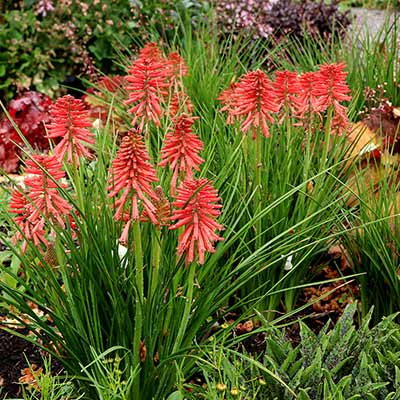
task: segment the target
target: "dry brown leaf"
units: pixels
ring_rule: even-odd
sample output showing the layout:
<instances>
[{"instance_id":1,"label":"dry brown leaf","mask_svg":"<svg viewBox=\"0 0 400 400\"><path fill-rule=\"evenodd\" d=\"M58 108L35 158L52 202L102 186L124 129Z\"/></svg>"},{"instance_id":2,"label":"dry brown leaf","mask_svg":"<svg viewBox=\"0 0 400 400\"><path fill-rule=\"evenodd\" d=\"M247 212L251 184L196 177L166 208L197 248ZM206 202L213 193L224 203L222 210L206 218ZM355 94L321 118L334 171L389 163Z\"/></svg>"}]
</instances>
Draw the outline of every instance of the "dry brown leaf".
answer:
<instances>
[{"instance_id":1,"label":"dry brown leaf","mask_svg":"<svg viewBox=\"0 0 400 400\"><path fill-rule=\"evenodd\" d=\"M144 341L141 341L140 348L140 361L143 363L145 361L147 354L147 349Z\"/></svg>"},{"instance_id":2,"label":"dry brown leaf","mask_svg":"<svg viewBox=\"0 0 400 400\"><path fill-rule=\"evenodd\" d=\"M248 333L252 331L254 329L254 325L252 321L250 320L247 321L243 323L239 323L237 326L237 332L240 334L244 333Z\"/></svg>"},{"instance_id":3,"label":"dry brown leaf","mask_svg":"<svg viewBox=\"0 0 400 400\"><path fill-rule=\"evenodd\" d=\"M346 201L346 204L349 208L354 206L359 203L360 190L364 193L367 188L368 191L372 200L375 192L379 186L387 176L387 171L386 173L384 168L380 165L376 165L375 163L371 163L368 168L364 168L360 170L356 170L351 173L346 183L346 187L349 193L349 197Z\"/></svg>"},{"instance_id":4,"label":"dry brown leaf","mask_svg":"<svg viewBox=\"0 0 400 400\"><path fill-rule=\"evenodd\" d=\"M393 115L398 118L400 118L400 108L398 107L393 107Z\"/></svg>"},{"instance_id":5,"label":"dry brown leaf","mask_svg":"<svg viewBox=\"0 0 400 400\"><path fill-rule=\"evenodd\" d=\"M353 124L348 139L353 145L348 153L346 154L346 158L350 158L352 160L365 158L371 151L380 150L382 147L382 138L370 129L363 121Z\"/></svg>"},{"instance_id":6,"label":"dry brown leaf","mask_svg":"<svg viewBox=\"0 0 400 400\"><path fill-rule=\"evenodd\" d=\"M157 350L156 353L154 355L153 360L156 367L159 363L159 354Z\"/></svg>"},{"instance_id":7,"label":"dry brown leaf","mask_svg":"<svg viewBox=\"0 0 400 400\"><path fill-rule=\"evenodd\" d=\"M32 364L30 368L25 368L21 370L21 377L19 378L19 382L23 384L27 384L28 385L28 389L33 387L38 390L40 389L38 383L38 379L43 372L43 368L39 368L34 364Z\"/></svg>"}]
</instances>

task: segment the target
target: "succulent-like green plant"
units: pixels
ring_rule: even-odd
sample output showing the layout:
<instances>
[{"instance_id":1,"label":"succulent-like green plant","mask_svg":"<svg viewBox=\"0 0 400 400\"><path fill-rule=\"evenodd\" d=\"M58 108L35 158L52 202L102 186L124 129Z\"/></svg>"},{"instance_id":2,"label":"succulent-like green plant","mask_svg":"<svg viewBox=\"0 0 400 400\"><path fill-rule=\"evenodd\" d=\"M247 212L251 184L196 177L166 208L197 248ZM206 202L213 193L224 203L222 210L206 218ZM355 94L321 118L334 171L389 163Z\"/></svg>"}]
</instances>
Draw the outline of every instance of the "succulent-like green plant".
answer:
<instances>
[{"instance_id":1,"label":"succulent-like green plant","mask_svg":"<svg viewBox=\"0 0 400 400\"><path fill-rule=\"evenodd\" d=\"M317 334L305 323L300 321L300 342L297 346L288 338L285 330L274 327L266 329L266 342L265 351L257 357L252 357L225 349L218 350L214 348L207 356L207 362L198 362L207 384L207 389L192 385L194 399L200 394L206 399L217 398L236 398L231 393L232 388L237 388L249 398L258 400L289 399L313 400L342 399L350 400L363 399L397 399L400 391L400 325L396 322L397 314L386 318L373 328L369 327L372 315L372 309L357 329L355 319L358 304L354 303L347 306L342 316L331 330L329 321ZM213 397L212 393L217 394L221 383L225 386L224 397Z\"/></svg>"}]
</instances>

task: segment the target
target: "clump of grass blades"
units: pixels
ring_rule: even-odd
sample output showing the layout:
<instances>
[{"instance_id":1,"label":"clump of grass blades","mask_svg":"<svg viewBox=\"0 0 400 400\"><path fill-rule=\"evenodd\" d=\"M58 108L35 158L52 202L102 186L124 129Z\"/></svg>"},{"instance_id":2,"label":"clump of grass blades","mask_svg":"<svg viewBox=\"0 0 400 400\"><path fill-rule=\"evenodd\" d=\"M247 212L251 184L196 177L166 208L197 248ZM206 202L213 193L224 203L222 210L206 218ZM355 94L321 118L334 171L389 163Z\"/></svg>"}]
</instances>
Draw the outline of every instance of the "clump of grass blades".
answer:
<instances>
[{"instance_id":1,"label":"clump of grass blades","mask_svg":"<svg viewBox=\"0 0 400 400\"><path fill-rule=\"evenodd\" d=\"M213 334L218 339L221 332L212 332L212 325L228 312L250 310L264 302L268 309L275 309L287 287L296 287L308 279L308 265L318 252L325 248L343 214L338 201L337 176L340 170L340 152L344 151L344 145L339 145L322 161L313 153L306 173L297 166L303 162L302 129L294 129L290 144L284 130L277 128L271 132L271 140L262 141L262 152L266 167L261 176L266 188L263 206L253 205L258 189L248 183L254 180L254 154L249 143L247 152L243 147L243 137L234 128L226 127L221 116L215 111L215 99L203 102L194 98L194 103L200 117L199 132L206 145L202 156L206 161L199 175L212 179L223 200L224 210L219 221L225 228L215 253L206 257L201 267L191 265L186 268L175 252L178 234L167 228L136 220L128 233L125 254L121 255L120 239L125 221L116 221L108 193L108 169L117 149L117 138L111 128L111 110L107 124L96 132L93 161L68 164L65 168L73 190L55 182L57 193L70 203L72 220L63 227L42 215L55 234L55 241L46 250L29 241L26 253L7 240L30 280L25 280L9 271L19 284L18 290L1 282L2 299L27 317L15 316L41 339L43 346L62 362L71 375L78 376L88 398L101 398L98 390L86 381L98 381L105 372L96 361L112 351L119 358L122 381L129 381L127 398L164 398L175 390L177 368L187 377L195 371L193 359L189 357L196 349L195 342L202 346L206 338ZM228 54L222 64L217 52L205 51L199 41L193 42L186 42L186 53L200 56L189 58L189 67L211 93L217 93L236 72L232 65L242 68L239 62L228 64ZM161 116L160 127L149 124L147 146L153 162L157 162L165 131L171 124L167 117ZM37 316L26 304L30 299L51 317L51 324ZM282 256L297 254L293 269L282 274L284 263ZM164 194L169 192L171 173L163 171L159 175ZM287 308L293 308L295 295L287 295ZM315 147L327 132L321 131L315 135ZM130 118L124 111L125 104L121 103L117 107L128 122ZM314 181L313 191L307 193L307 183ZM205 68L208 57L214 68ZM194 81L188 86L195 92ZM205 98L206 90L198 95ZM255 232L254 226L263 228Z\"/></svg>"}]
</instances>

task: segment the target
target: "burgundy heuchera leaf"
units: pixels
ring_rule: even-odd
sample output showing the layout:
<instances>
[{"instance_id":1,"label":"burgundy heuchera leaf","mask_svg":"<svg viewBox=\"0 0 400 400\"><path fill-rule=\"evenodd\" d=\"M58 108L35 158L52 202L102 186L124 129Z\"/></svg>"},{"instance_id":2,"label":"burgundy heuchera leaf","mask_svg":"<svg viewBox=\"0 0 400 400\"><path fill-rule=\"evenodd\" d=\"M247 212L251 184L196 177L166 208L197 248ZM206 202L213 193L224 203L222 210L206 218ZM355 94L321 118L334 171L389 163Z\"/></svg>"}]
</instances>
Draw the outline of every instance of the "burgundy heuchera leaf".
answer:
<instances>
[{"instance_id":1,"label":"burgundy heuchera leaf","mask_svg":"<svg viewBox=\"0 0 400 400\"><path fill-rule=\"evenodd\" d=\"M51 99L46 95L36 92L31 91L25 93L23 96L11 101L7 111L29 143L34 149L47 150L48 146L44 124L49 122L49 108L52 103ZM13 142L21 146L25 144L7 117L4 115L0 122L0 169L4 170L8 173L16 172L19 166L19 149Z\"/></svg>"}]
</instances>

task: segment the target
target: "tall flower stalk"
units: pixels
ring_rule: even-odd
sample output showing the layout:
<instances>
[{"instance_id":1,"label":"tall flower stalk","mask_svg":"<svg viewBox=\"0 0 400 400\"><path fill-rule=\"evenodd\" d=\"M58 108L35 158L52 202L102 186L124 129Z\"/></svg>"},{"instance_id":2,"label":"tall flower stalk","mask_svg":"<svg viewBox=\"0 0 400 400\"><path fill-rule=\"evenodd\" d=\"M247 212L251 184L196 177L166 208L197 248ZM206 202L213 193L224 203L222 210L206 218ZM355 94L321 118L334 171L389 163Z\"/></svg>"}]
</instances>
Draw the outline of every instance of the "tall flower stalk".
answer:
<instances>
[{"instance_id":1,"label":"tall flower stalk","mask_svg":"<svg viewBox=\"0 0 400 400\"><path fill-rule=\"evenodd\" d=\"M199 264L204 264L205 256L205 252L214 252L214 241L224 240L214 232L220 230L224 227L215 220L220 214L221 204L217 192L205 178L196 180L188 180L183 182L178 189L175 201L172 203L174 210L170 220L177 222L170 226L171 230L178 229L184 226L184 230L179 237L178 253L181 257L184 253L186 266L193 262L198 258Z\"/></svg>"},{"instance_id":2,"label":"tall flower stalk","mask_svg":"<svg viewBox=\"0 0 400 400\"><path fill-rule=\"evenodd\" d=\"M51 228L51 223L61 228L65 226L66 218L71 211L71 207L67 201L60 196L58 189L67 187L60 182L65 175L61 164L55 156L37 155L33 155L31 159L27 160L25 172L28 176L24 179L25 191L18 188L13 190L9 207L9 213L16 214L15 221L20 230L14 237L14 244L22 240L22 251L25 252L27 247L27 241L32 240L37 247L41 244L48 245L47 235L54 236L54 232Z\"/></svg>"},{"instance_id":3,"label":"tall flower stalk","mask_svg":"<svg viewBox=\"0 0 400 400\"><path fill-rule=\"evenodd\" d=\"M169 228L173 230L184 228L178 239L178 253L181 257L185 253L185 264L189 268L187 297L182 319L174 345L173 349L173 353L179 350L184 335L186 330L192 307L194 281L195 273L195 261L198 260L199 264L204 264L206 252L214 252L214 242L224 239L216 234L216 230L220 230L224 227L215 220L220 214L221 204L217 192L206 179L199 179L197 180L188 180L181 183L175 200L172 204L175 209L170 219L176 222Z\"/></svg>"},{"instance_id":4,"label":"tall flower stalk","mask_svg":"<svg viewBox=\"0 0 400 400\"><path fill-rule=\"evenodd\" d=\"M167 70L165 61L162 56L160 51L155 43L148 43L141 51L138 58L133 62L128 71L128 75L125 77L127 84L125 88L128 92L128 99L124 102L131 107L127 112L133 115L132 125L142 131L148 126L149 122L153 122L157 127L160 127L160 119L162 115L162 105L168 93Z\"/></svg>"},{"instance_id":5,"label":"tall flower stalk","mask_svg":"<svg viewBox=\"0 0 400 400\"><path fill-rule=\"evenodd\" d=\"M193 170L199 171L199 166L205 161L198 155L203 148L203 142L192 132L192 126L197 118L182 113L180 116L175 118L173 129L166 134L163 147L161 150L161 160L158 165L164 167L169 165L173 172L170 188L171 194L175 194L178 177L182 180L193 180Z\"/></svg>"},{"instance_id":6,"label":"tall flower stalk","mask_svg":"<svg viewBox=\"0 0 400 400\"><path fill-rule=\"evenodd\" d=\"M262 70L257 70L246 74L240 78L238 83L232 86L220 96L223 102L223 107L229 114L228 122L233 122L236 118L241 121L241 129L243 133L252 132L252 139L256 141L255 146L255 163L254 167L255 175L255 187L257 191L255 211L260 210L263 194L261 177L263 166L263 140L262 135L267 138L270 136L268 123L273 123L274 119L271 114L279 111L279 106L276 100L276 95L271 81ZM257 224L257 242L260 246L262 225L261 220Z\"/></svg>"},{"instance_id":7,"label":"tall flower stalk","mask_svg":"<svg viewBox=\"0 0 400 400\"><path fill-rule=\"evenodd\" d=\"M67 162L77 166L79 165L79 158L82 157L90 158L91 156L87 146L95 144L94 136L90 131L92 124L89 118L89 113L86 109L82 100L76 99L69 95L60 98L51 106L50 113L50 118L51 122L48 126L48 133L47 137L53 139L61 139L53 150L56 157L62 162L66 156Z\"/></svg>"},{"instance_id":8,"label":"tall flower stalk","mask_svg":"<svg viewBox=\"0 0 400 400\"><path fill-rule=\"evenodd\" d=\"M140 365L140 351L142 339L143 319L142 309L145 303L144 270L140 215L144 214L153 224L158 225L157 210L154 204L158 199L151 186L152 183L157 181L156 172L152 165L141 133L133 128L124 138L110 169L109 189L109 198L116 198L114 219L123 221L124 225L120 239L122 243L129 245L129 233L132 227L135 262L135 273L137 292L135 299L135 322L133 343L134 349L134 365ZM134 395L138 397L139 389L139 376L134 380L133 387ZM120 197L116 197L121 193Z\"/></svg>"}]
</instances>

